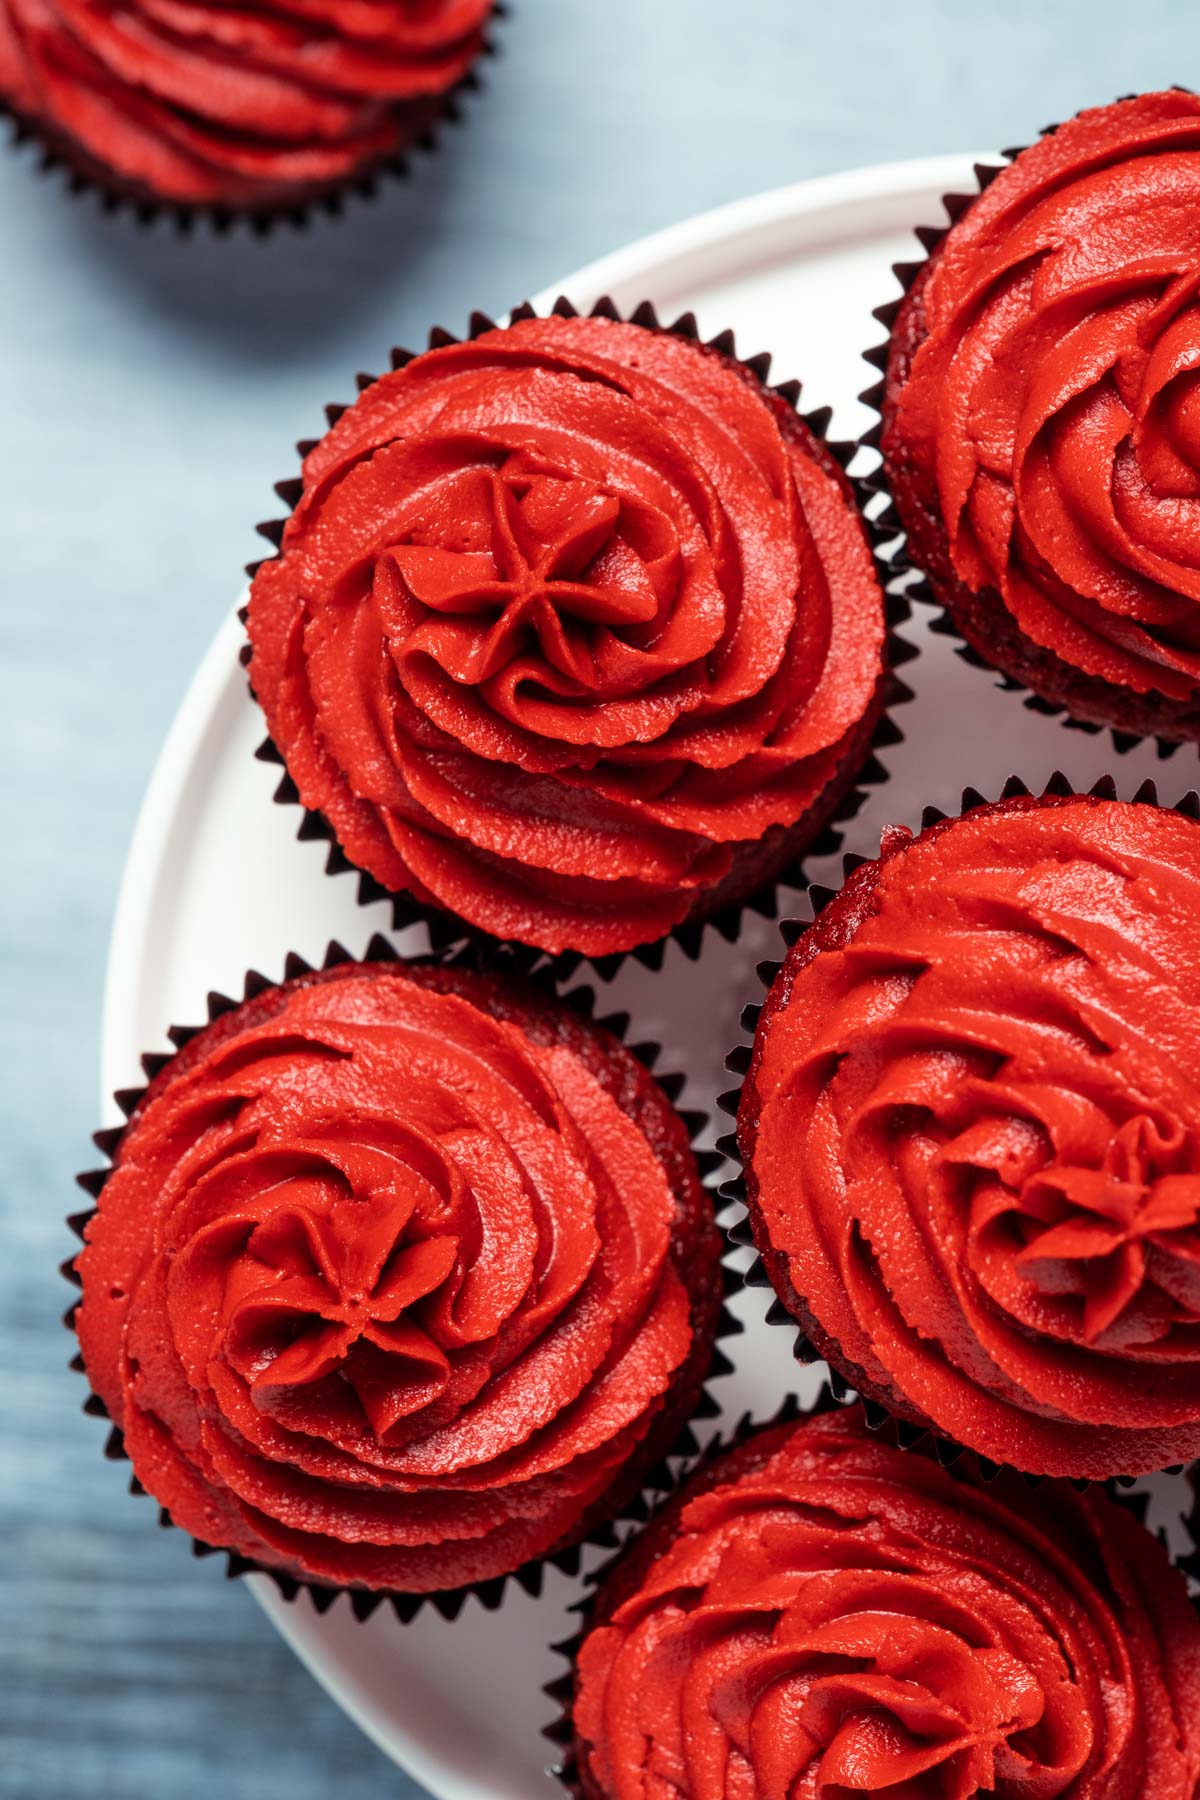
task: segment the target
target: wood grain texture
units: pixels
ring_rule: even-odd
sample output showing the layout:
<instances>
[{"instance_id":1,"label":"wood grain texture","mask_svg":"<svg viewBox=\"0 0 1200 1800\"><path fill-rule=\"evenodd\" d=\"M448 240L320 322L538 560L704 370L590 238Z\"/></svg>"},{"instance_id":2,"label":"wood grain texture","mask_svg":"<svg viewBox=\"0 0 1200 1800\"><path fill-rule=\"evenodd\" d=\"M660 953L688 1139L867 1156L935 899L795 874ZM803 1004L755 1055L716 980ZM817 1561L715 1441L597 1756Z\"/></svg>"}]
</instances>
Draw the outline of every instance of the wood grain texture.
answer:
<instances>
[{"instance_id":1,"label":"wood grain texture","mask_svg":"<svg viewBox=\"0 0 1200 1800\"><path fill-rule=\"evenodd\" d=\"M5 1800L364 1800L415 1793L310 1681L243 1590L154 1526L151 1504L127 1497L127 1472L100 1457L104 1427L79 1415L81 1391L58 1320L68 1296L54 1269L71 1247L61 1224L96 1116L97 1032L106 941L124 849L154 753L195 663L256 551L252 522L275 512L271 483L293 470L291 443L318 428L323 402L351 397L355 369L379 367L394 341L421 344L432 321L458 326L473 306L501 308L630 237L747 192L856 163L1028 140L1045 121L1131 89L1200 80L1200 18L1190 0L1014 0L994 9L941 0L832 6L777 0L513 0L502 57L439 155L374 205L274 241L189 239L103 217L36 174L31 154L0 156L0 767L0 974L0 1598L0 1795Z\"/></svg>"}]
</instances>

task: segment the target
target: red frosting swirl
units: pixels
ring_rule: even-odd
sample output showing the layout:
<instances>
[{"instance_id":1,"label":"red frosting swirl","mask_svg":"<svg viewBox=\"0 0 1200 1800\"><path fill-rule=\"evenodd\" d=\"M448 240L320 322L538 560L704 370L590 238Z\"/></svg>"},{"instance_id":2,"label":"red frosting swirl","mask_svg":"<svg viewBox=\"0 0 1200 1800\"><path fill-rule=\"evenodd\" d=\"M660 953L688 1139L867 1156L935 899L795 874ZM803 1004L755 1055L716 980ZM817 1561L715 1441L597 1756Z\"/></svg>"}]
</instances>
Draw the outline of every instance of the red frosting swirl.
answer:
<instances>
[{"instance_id":1,"label":"red frosting swirl","mask_svg":"<svg viewBox=\"0 0 1200 1800\"><path fill-rule=\"evenodd\" d=\"M873 1441L857 1417L822 1416L758 1434L691 1485L610 1576L578 1658L574 1718L584 1795L594 1800L849 1800L869 1795L906 1800L1055 1800L1193 1800L1200 1784L1200 1629L1183 1582L1151 1535L1112 1501L1057 1485L1032 1496L1014 1478L988 1492L924 1458Z\"/></svg>"},{"instance_id":2,"label":"red frosting swirl","mask_svg":"<svg viewBox=\"0 0 1200 1800\"><path fill-rule=\"evenodd\" d=\"M303 1578L354 1586L429 1592L500 1575L577 1538L621 1504L695 1402L711 1345L720 1288L716 1233L682 1124L652 1081L612 1037L535 994L443 970L356 964L270 990L202 1032L156 1079L125 1133L78 1263L84 1295L76 1324L89 1378L120 1429L137 1478L193 1537Z\"/></svg>"},{"instance_id":3,"label":"red frosting swirl","mask_svg":"<svg viewBox=\"0 0 1200 1800\"><path fill-rule=\"evenodd\" d=\"M922 834L891 833L880 862L863 866L788 958L765 1007L738 1120L755 1232L778 1291L859 1386L990 1457L1030 1471L1098 1478L1159 1467L1200 1455L1200 825L1150 805L1073 797L984 807Z\"/></svg>"},{"instance_id":4,"label":"red frosting swirl","mask_svg":"<svg viewBox=\"0 0 1200 1800\"><path fill-rule=\"evenodd\" d=\"M866 539L841 472L795 415L735 363L675 336L601 318L531 319L419 357L372 385L305 460L303 491L277 557L259 569L250 601L251 679L305 806L327 816L349 858L392 890L409 890L496 934L555 950L618 951L658 938L741 876L759 885L764 847L795 851L789 831L815 832L864 754L882 688L883 608Z\"/></svg>"},{"instance_id":5,"label":"red frosting swirl","mask_svg":"<svg viewBox=\"0 0 1200 1800\"><path fill-rule=\"evenodd\" d=\"M1152 690L1184 708L1200 699L1200 119L1200 98L1172 90L1085 112L1020 154L969 207L940 244L897 321L885 414L884 452L914 553L940 585L998 597L1023 640L1085 675L1138 696Z\"/></svg>"},{"instance_id":6,"label":"red frosting swirl","mask_svg":"<svg viewBox=\"0 0 1200 1800\"><path fill-rule=\"evenodd\" d=\"M463 77L480 51L492 0L244 0L0 0L0 98L58 142L66 154L153 196L186 204L256 205L326 188L401 151L430 124L445 93Z\"/></svg>"}]
</instances>

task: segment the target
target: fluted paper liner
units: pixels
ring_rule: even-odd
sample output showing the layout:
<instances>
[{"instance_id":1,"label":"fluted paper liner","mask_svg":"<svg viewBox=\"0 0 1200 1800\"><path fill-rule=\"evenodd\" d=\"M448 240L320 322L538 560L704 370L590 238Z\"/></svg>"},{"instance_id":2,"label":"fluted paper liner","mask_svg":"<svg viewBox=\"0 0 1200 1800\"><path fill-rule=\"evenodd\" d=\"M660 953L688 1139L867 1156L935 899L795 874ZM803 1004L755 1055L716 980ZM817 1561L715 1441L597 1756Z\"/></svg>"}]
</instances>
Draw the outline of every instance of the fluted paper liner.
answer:
<instances>
[{"instance_id":1,"label":"fluted paper liner","mask_svg":"<svg viewBox=\"0 0 1200 1800\"><path fill-rule=\"evenodd\" d=\"M885 1433L899 1448L912 1449L929 1437L936 1458L948 1468L965 1455L973 1456L985 1482L1005 1471L1018 1475L1032 1488L1053 1477L1027 1472L1010 1463L996 1463L928 1423L914 1422L874 1393L858 1393L851 1364L841 1369L828 1364L829 1388L835 1404L862 1404L868 1428ZM753 1251L753 1260L742 1276L743 1285L773 1292L765 1314L767 1323L790 1328L793 1334L792 1355L801 1364L820 1363L823 1354L775 1292L754 1236L746 1203L746 1183L735 1129L718 1138L718 1148L736 1164L740 1173L722 1183L718 1191L725 1204L739 1203L744 1214L725 1229L734 1248ZM740 1015L744 1039L726 1056L726 1068L738 1078L738 1085L718 1097L717 1106L736 1121L744 1077L751 1064L753 1045L763 1001L748 1002ZM785 954L804 935L838 891L811 883L807 890L813 916L781 920L780 929ZM1037 793L1065 797L1081 791L1064 775L1055 771ZM1200 822L1200 794L1193 790L1168 809ZM1004 784L998 800L1035 796L1035 790L1014 774ZM784 964L774 960L759 962L756 970L765 998ZM1117 799L1116 785L1111 775L1104 775L1085 792L1093 798ZM971 787L962 791L960 813L994 803ZM1134 802L1162 806L1154 781L1144 781L1133 797ZM955 816L928 805L921 814L921 831ZM1111 1492L1131 1487L1140 1476L1118 1474L1101 1484ZM846 877L872 858L848 854L842 859ZM1081 1491L1094 1484L1088 1477L1061 1477ZM1185 1465L1173 1464L1158 1473L1178 1474Z\"/></svg>"},{"instance_id":2,"label":"fluted paper liner","mask_svg":"<svg viewBox=\"0 0 1200 1800\"><path fill-rule=\"evenodd\" d=\"M573 1800L585 1800L577 1766L573 1712L576 1657L594 1621L596 1604L610 1573L637 1541L637 1532L588 1577L586 1593L571 1608L579 1623L570 1637L550 1647L564 1661L564 1672L542 1687L556 1710L541 1734L553 1746L554 1758L547 1770ZM655 1521L693 1478L758 1433L845 1406L859 1406L869 1427L874 1430L866 1402L848 1397L827 1381L808 1405L790 1393L771 1417L759 1419L747 1411L729 1432L716 1438L680 1472L674 1491L662 1494L647 1518L643 1530ZM1147 1494L1115 1491L1109 1496L1129 1511L1141 1524L1146 1525ZM970 1451L960 1453L986 1483L998 1478L1001 1469ZM1172 1558L1177 1568L1200 1581L1200 1552ZM1193 1588L1192 1599L1200 1613L1200 1589ZM1154 1534L1167 1549L1165 1536L1161 1531ZM1192 1536L1200 1543L1194 1527Z\"/></svg>"},{"instance_id":3,"label":"fluted paper liner","mask_svg":"<svg viewBox=\"0 0 1200 1800\"><path fill-rule=\"evenodd\" d=\"M507 15L507 5L496 3L475 63L445 94L412 99L414 131L400 148L375 158L341 178L299 191L295 197L249 204L199 203L168 199L109 168L49 123L25 114L0 97L0 124L8 120L13 148L37 147L36 173L44 179L59 176L72 198L97 197L101 211L113 215L129 212L142 229L166 219L183 236L201 224L221 236L243 225L262 238L285 224L295 230L307 230L316 214L339 217L350 200L374 200L388 181L412 178L414 157L436 155L445 127L461 122L465 97L483 89L479 63L498 54L492 30Z\"/></svg>"},{"instance_id":4,"label":"fluted paper liner","mask_svg":"<svg viewBox=\"0 0 1200 1800\"><path fill-rule=\"evenodd\" d=\"M620 320L695 342L742 366L771 397L791 408L838 464L851 487L872 548L886 611L885 668L876 700L877 720L867 749L828 785L829 805L811 808L812 835L799 853L787 846L788 835L800 836L796 826L783 836L779 867L758 890L677 925L663 937L625 951L590 958L574 951L547 953L532 946L516 946L532 966L547 966L562 980L586 964L607 979L630 957L652 970L659 970L667 942L676 941L691 960L699 956L707 927L734 943L746 909L769 919L779 916L778 886L801 884L804 860L834 853L843 839L839 827L858 813L869 789L889 779L879 753L903 740L891 711L913 697L897 671L918 653L899 633L910 612L907 597L886 592L891 572L879 549L895 533L881 527L863 510L869 495L848 468L859 446L828 437L831 408L804 413L800 409L801 385L798 379L768 386L771 352L739 357L734 332L728 329L701 341L694 313L685 312L668 325L661 322L653 302L645 301L624 314L607 295L593 304L587 316ZM424 907L405 892L391 892L346 857L327 818L305 808L296 836L328 842L326 874L356 873L359 904L390 900L395 930L420 921L439 947L496 942L489 934L445 909ZM281 753L268 735L256 752L258 758L284 769L274 797L279 805L302 804ZM275 492L291 509L304 491L301 476L277 482ZM471 312L466 341L499 328L490 316L478 311ZM258 525L257 530L278 552L287 520L281 518ZM429 333L428 350L465 341L438 326ZM580 316L572 301L560 296L550 311L563 318ZM395 348L389 357L392 372L407 365L417 353ZM538 316L530 303L522 303L509 316L512 323ZM348 410L348 404L329 404L324 410L330 427ZM356 378L360 395L375 383L376 377L362 373ZM319 440L303 440L295 446L302 461ZM250 663L250 645L241 649L243 667ZM262 565L261 560L247 566L252 577Z\"/></svg>"},{"instance_id":5,"label":"fluted paper liner","mask_svg":"<svg viewBox=\"0 0 1200 1800\"><path fill-rule=\"evenodd\" d=\"M883 496L885 503L877 515L878 540L892 580L909 579L903 590L908 599L931 607L930 632L953 640L955 652L967 665L992 675L1002 690L1020 695L1025 709L1059 721L1064 728L1096 736L1107 732L1117 753L1124 754L1144 741L1153 741L1162 760L1172 757L1185 741L1153 736L1075 717L1064 704L1046 698L987 658L963 636L946 606L936 597L925 571L909 557L907 538L881 461L878 467L859 479L865 493ZM1030 146L1003 149L1000 163L975 163L973 169L977 185L975 192L954 192L941 196L947 223L913 228L925 256L892 264L892 272L900 284L901 294L873 309L872 316L887 332L884 341L865 350L862 357L879 375L858 397L876 416L875 421L860 437L856 447L880 451L883 423L883 405L893 326L910 291L953 226L999 174ZM1060 128L1058 123L1044 127L1039 136L1050 136Z\"/></svg>"},{"instance_id":6,"label":"fluted paper liner","mask_svg":"<svg viewBox=\"0 0 1200 1800\"><path fill-rule=\"evenodd\" d=\"M456 1618L471 1593L490 1611L500 1606L511 1581L532 1595L540 1594L547 1563L570 1576L578 1574L584 1546L614 1547L620 1525L644 1520L657 1495L673 1486L672 1461L695 1456L699 1446L693 1427L721 1411L706 1385L733 1367L719 1343L744 1329L723 1301L714 1336L711 1358L696 1404L673 1444L643 1472L633 1493L614 1505L611 1519L597 1523L574 1544L531 1561L504 1575L450 1589L421 1593L334 1586L308 1581L217 1546L191 1539L194 1556L224 1556L226 1577L257 1573L267 1576L287 1602L304 1590L321 1614L345 1591L356 1619L366 1620L386 1601L402 1623L408 1623L427 1603L448 1620ZM541 992L618 1039L650 1074L673 1106L686 1083L682 1073L653 1073L662 1049L653 1041L628 1044L629 1014L595 1017L595 991L586 985L562 992L543 969L534 973L493 945L489 956L433 950L429 955L401 956L387 938L375 933L361 958L353 957L341 944L331 941L322 961L315 966L293 951L285 957L282 981L356 962L435 963L535 983ZM67 1218L69 1229L82 1240L119 1152L126 1126L119 1125L96 1132L93 1139L108 1165L82 1173L75 1179L93 1203ZM127 1121L136 1113L150 1083L205 1026L172 1026L166 1034L175 1049L142 1056L146 1085L118 1090L113 1097ZM705 1112L677 1109L691 1143L702 1184L718 1211L721 1204L712 1179L725 1160L719 1151L696 1146L711 1121ZM246 974L240 1000L214 991L208 994L208 1024L278 984L253 969ZM112 1424L103 1450L110 1460L126 1461L122 1432ZM84 1413L108 1420L105 1403L93 1391L83 1403ZM78 1288L81 1284L74 1252L62 1265L63 1276ZM727 1268L721 1268L726 1296L739 1285ZM73 1333L78 1301L69 1306L63 1322ZM75 1354L70 1367L87 1376L82 1354ZM175 1530L168 1512L160 1507L159 1525ZM133 1474L129 1491L136 1495L146 1492Z\"/></svg>"}]
</instances>

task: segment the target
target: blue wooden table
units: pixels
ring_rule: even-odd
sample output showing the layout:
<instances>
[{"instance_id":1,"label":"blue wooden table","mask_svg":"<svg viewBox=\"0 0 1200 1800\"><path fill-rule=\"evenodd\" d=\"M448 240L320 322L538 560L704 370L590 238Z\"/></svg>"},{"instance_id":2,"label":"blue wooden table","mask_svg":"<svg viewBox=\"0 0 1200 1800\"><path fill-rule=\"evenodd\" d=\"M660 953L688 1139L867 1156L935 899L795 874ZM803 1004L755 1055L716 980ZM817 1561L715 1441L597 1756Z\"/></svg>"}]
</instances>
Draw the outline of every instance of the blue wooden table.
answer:
<instances>
[{"instance_id":1,"label":"blue wooden table","mask_svg":"<svg viewBox=\"0 0 1200 1800\"><path fill-rule=\"evenodd\" d=\"M354 370L378 367L393 342L421 345L432 322L460 328L473 307L501 309L600 253L686 214L779 183L876 160L1026 141L1042 123L1132 89L1200 81L1200 16L1191 0L1020 0L988 7L973 0L515 0L485 92L411 183L302 234L220 240L106 218L36 172L31 154L0 154L0 745L2 1007L0 1328L0 1795L15 1800L354 1800L415 1793L309 1681L244 1591L153 1524L153 1508L126 1495L126 1474L100 1457L103 1427L84 1417L58 1318L67 1297L54 1268L68 1248L61 1222L97 1111L97 1030L107 933L134 813L158 745L200 653L230 603L296 439L317 433L324 401L350 397Z\"/></svg>"}]
</instances>

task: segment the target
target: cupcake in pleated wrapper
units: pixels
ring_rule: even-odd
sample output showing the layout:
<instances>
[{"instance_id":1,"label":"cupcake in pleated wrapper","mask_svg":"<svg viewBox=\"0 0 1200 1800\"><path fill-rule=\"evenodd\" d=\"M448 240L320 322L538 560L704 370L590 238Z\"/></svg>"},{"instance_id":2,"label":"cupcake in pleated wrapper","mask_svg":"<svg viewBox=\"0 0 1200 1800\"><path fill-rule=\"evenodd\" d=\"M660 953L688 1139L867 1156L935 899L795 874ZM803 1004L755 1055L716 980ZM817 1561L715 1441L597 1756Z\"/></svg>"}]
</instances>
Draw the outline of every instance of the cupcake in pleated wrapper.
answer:
<instances>
[{"instance_id":1,"label":"cupcake in pleated wrapper","mask_svg":"<svg viewBox=\"0 0 1200 1800\"><path fill-rule=\"evenodd\" d=\"M973 659L1031 691L1037 710L1065 713L1076 724L1113 727L1119 748L1152 734L1163 747L1200 739L1200 434L1196 427L1200 348L1193 297L1200 274L1200 244L1193 226L1200 199L1200 98L1177 88L1085 111L998 167L977 167L981 192L947 197L950 227L918 232L929 257L897 268L906 295L876 314L890 329L889 344L869 354L884 378L864 396L882 415L867 441L878 444L912 565L924 572L947 629L963 639Z\"/></svg>"},{"instance_id":2,"label":"cupcake in pleated wrapper","mask_svg":"<svg viewBox=\"0 0 1200 1800\"><path fill-rule=\"evenodd\" d=\"M880 859L853 865L839 895L819 894L817 920L784 929L792 946L757 1016L754 1041L729 1060L746 1079L733 1096L748 1218L735 1234L754 1245L779 1303L773 1314L801 1326L804 1353L824 1356L846 1384L899 1418L907 1442L922 1428L1028 1474L1099 1480L1175 1466L1200 1454L1200 834L1195 794L1174 810L1159 806L1149 783L1133 802L1118 802L1110 780L1080 796L1059 776L1037 797L1014 780L996 805L967 793L961 819L929 814L923 832L885 831Z\"/></svg>"},{"instance_id":3,"label":"cupcake in pleated wrapper","mask_svg":"<svg viewBox=\"0 0 1200 1800\"><path fill-rule=\"evenodd\" d=\"M702 346L688 317L666 331L646 306L625 323L605 301L586 319L565 303L548 319L521 307L504 329L479 316L466 343L435 332L430 351L371 381L352 407L330 409L331 431L306 451L302 478L279 486L295 511L267 532L280 550L256 571L248 609L249 677L289 780L285 789L378 889L475 930L551 953L610 958L716 920L732 931L741 903L763 894L853 801L855 782L881 773L870 752L898 736L882 709L907 694L888 672L886 608L853 488L821 432L828 418L801 419L791 389L765 386L766 357L738 363L730 333Z\"/></svg>"},{"instance_id":4,"label":"cupcake in pleated wrapper","mask_svg":"<svg viewBox=\"0 0 1200 1800\"><path fill-rule=\"evenodd\" d=\"M703 1391L724 1306L719 1234L688 1136L704 1118L683 1114L614 1032L544 986L447 960L401 962L378 940L365 964L338 952L321 972L293 962L282 986L250 976L244 1002L218 1002L214 1019L160 1063L144 1093L121 1096L130 1122L105 1142L113 1167L86 1181L97 1209L76 1222L85 1242L72 1270L83 1291L72 1320L97 1409L111 1418L136 1480L199 1545L229 1551L234 1570L263 1569L290 1595L304 1584L321 1603L347 1588L361 1617L386 1593L406 1618L426 1595L452 1615L469 1589L493 1604L512 1573L536 1591L545 1559L560 1559L631 1507L711 1403Z\"/></svg>"},{"instance_id":5,"label":"cupcake in pleated wrapper","mask_svg":"<svg viewBox=\"0 0 1200 1800\"><path fill-rule=\"evenodd\" d=\"M859 1409L795 1418L751 1431L697 1473L608 1570L595 1598L563 1692L568 1759L561 1776L577 1800L638 1800L658 1792L685 1800L903 1795L905 1800L1028 1800L1192 1800L1200 1777L1200 1626L1182 1578L1131 1511L1102 1494L1051 1482L1032 1495L1011 1475L985 1487L970 1467L951 1474L930 1457L902 1451L870 1435Z\"/></svg>"},{"instance_id":6,"label":"cupcake in pleated wrapper","mask_svg":"<svg viewBox=\"0 0 1200 1800\"><path fill-rule=\"evenodd\" d=\"M97 188L111 205L132 204L145 218L168 210L183 224L205 214L221 225L243 216L262 226L284 216L298 224L316 203L337 211L348 192L372 193L380 175L404 173L413 147L430 148L438 122L457 116L457 94L475 81L474 66L486 49L492 0L424 0L419 7L347 0L116 0L0 0L0 105L15 119L18 136L40 142L48 165L65 165L77 189Z\"/></svg>"}]
</instances>

